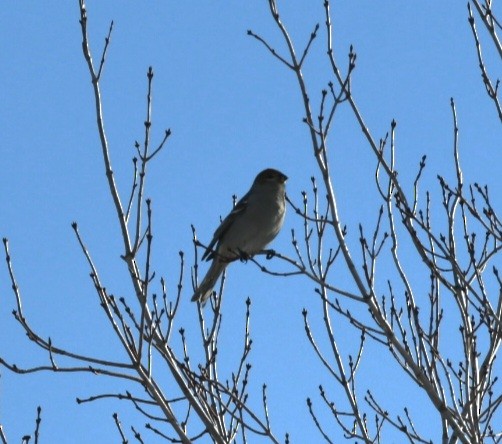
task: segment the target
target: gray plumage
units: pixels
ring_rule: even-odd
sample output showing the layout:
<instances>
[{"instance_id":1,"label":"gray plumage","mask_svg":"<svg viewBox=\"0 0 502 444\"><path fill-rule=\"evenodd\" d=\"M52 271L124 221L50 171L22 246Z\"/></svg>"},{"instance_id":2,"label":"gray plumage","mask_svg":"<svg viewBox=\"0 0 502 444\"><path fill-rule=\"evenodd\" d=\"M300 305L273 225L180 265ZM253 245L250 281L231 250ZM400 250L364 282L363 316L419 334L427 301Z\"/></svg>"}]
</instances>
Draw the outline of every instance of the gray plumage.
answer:
<instances>
[{"instance_id":1,"label":"gray plumage","mask_svg":"<svg viewBox=\"0 0 502 444\"><path fill-rule=\"evenodd\" d=\"M209 270L192 297L192 301L200 301L203 305L210 296L217 281L229 263L237 259L251 257L262 250L276 237L283 225L285 213L285 183L288 177L276 169L266 169L257 175L248 193L238 202L230 213L222 222L215 232L211 241L201 259L212 260Z\"/></svg>"}]
</instances>

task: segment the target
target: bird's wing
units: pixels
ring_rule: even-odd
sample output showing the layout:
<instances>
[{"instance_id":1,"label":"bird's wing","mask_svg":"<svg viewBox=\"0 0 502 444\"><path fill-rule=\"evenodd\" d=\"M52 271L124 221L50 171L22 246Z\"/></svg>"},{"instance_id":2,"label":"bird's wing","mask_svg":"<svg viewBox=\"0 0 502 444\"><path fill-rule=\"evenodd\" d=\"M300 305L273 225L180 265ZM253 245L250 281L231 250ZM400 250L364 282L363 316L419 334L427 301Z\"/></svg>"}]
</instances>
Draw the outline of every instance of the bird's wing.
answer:
<instances>
[{"instance_id":1,"label":"bird's wing","mask_svg":"<svg viewBox=\"0 0 502 444\"><path fill-rule=\"evenodd\" d=\"M221 223L214 233L213 238L207 248L203 256L202 255L202 260L210 260L215 257L215 252L214 248L217 242L219 242L231 226L236 218L243 214L246 211L248 202L249 192L239 200L232 210Z\"/></svg>"}]
</instances>

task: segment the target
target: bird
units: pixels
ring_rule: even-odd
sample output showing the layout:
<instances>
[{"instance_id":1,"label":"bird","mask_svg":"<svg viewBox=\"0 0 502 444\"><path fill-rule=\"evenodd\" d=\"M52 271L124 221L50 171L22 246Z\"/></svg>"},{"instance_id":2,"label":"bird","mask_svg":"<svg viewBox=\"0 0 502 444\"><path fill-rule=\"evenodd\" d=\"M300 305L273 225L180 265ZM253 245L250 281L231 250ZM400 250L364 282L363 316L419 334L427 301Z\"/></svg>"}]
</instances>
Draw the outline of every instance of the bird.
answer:
<instances>
[{"instance_id":1,"label":"bird","mask_svg":"<svg viewBox=\"0 0 502 444\"><path fill-rule=\"evenodd\" d=\"M286 211L285 192L285 184L288 178L284 173L272 168L267 168L258 174L248 192L241 198L215 231L212 239L202 257L205 261L213 260L205 276L192 297L191 301L197 301L204 305L212 294L215 284L230 262L237 260L247 260L262 250L276 237L283 225Z\"/></svg>"}]
</instances>

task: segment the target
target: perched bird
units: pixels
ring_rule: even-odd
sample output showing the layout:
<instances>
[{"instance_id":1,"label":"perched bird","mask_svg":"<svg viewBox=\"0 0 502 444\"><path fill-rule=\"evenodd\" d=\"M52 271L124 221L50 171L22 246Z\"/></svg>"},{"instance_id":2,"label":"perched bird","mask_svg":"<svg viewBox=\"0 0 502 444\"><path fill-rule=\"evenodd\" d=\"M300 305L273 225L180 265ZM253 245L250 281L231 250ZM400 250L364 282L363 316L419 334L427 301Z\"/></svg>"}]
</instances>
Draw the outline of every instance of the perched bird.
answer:
<instances>
[{"instance_id":1,"label":"perched bird","mask_svg":"<svg viewBox=\"0 0 502 444\"><path fill-rule=\"evenodd\" d=\"M277 170L268 168L264 170L257 175L250 189L222 222L215 232L211 241L202 257L203 260L213 260L206 275L192 297L192 301L200 301L203 305L210 296L217 281L229 263L238 259L248 259L265 248L276 236L283 225L286 207L285 202L285 183L288 177Z\"/></svg>"}]
</instances>

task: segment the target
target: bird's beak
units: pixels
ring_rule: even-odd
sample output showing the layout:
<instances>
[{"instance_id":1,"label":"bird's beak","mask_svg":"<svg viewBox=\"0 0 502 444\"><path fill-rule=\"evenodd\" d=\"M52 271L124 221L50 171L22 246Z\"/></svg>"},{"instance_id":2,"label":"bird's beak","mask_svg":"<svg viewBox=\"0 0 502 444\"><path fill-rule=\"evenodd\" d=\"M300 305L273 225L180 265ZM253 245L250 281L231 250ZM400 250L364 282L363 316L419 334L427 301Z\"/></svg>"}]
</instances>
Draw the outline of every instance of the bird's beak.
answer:
<instances>
[{"instance_id":1,"label":"bird's beak","mask_svg":"<svg viewBox=\"0 0 502 444\"><path fill-rule=\"evenodd\" d=\"M280 179L281 183L285 183L288 179L288 176L287 176L283 174L282 174Z\"/></svg>"}]
</instances>

